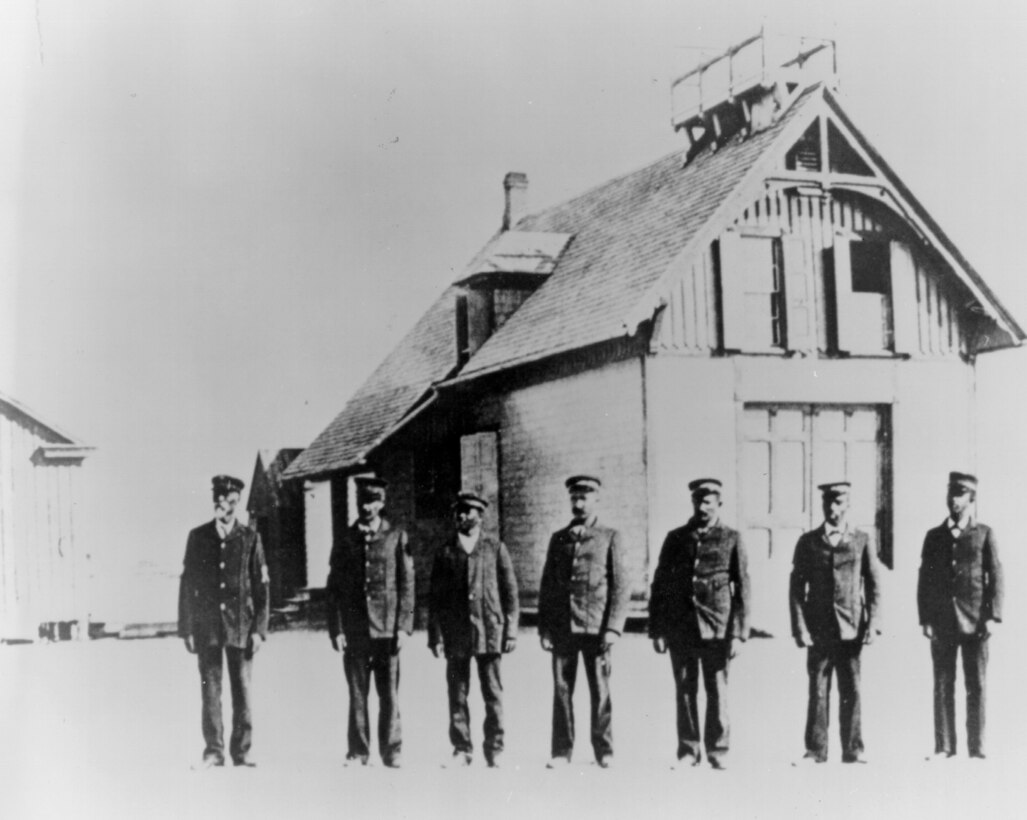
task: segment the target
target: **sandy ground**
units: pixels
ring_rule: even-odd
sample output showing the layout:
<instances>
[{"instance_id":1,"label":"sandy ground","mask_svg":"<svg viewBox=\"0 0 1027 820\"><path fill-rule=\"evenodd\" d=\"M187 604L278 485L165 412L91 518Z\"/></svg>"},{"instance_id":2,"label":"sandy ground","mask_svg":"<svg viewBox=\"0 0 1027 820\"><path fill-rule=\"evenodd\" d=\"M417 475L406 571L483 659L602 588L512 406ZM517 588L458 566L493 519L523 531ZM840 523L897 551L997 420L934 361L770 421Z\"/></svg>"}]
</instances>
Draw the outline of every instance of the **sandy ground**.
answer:
<instances>
[{"instance_id":1,"label":"sandy ground","mask_svg":"<svg viewBox=\"0 0 1027 820\"><path fill-rule=\"evenodd\" d=\"M503 770L488 770L479 756L467 771L441 768L448 755L443 662L431 657L419 632L403 653L401 696L404 727L404 769L395 772L378 764L361 770L343 769L346 697L340 662L321 632L274 633L255 665L255 770L192 771L201 754L198 674L178 639L0 646L0 711L2 746L0 818L396 817L678 817L695 813L707 817L1022 817L1027 788L1027 753L1021 740L1027 711L1017 692L1024 667L1022 636L1005 631L993 637L989 693L989 760L932 765L922 762L932 745L929 654L925 641L913 632L883 639L864 654L864 730L870 766L839 764L835 727L831 762L810 772L790 767L801 754L806 685L802 652L780 639L752 640L732 668L733 751L730 771L672 771L675 746L671 676L667 657L656 655L643 635L627 635L615 649L613 681L616 769L602 770L593 765L587 739L587 692L582 675L577 696L579 735L574 764L565 771L547 771L551 690L547 656L539 649L534 631L524 631L518 651L505 661L508 749ZM472 719L480 743L481 701L472 700Z\"/></svg>"}]
</instances>

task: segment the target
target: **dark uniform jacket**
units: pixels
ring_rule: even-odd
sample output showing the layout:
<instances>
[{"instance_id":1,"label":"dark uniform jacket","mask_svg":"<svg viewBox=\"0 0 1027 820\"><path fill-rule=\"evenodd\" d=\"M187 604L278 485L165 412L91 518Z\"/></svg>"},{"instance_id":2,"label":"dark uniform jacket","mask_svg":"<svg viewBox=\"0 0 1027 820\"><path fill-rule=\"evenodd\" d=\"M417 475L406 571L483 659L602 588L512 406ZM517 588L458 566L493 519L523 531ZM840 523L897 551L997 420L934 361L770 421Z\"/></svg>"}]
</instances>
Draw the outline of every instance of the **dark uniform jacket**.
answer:
<instances>
[{"instance_id":1,"label":"dark uniform jacket","mask_svg":"<svg viewBox=\"0 0 1027 820\"><path fill-rule=\"evenodd\" d=\"M540 585L538 621L540 635L548 635L555 643L574 635L599 635L605 630L622 633L626 619L630 592L623 549L618 531L593 522L591 526L585 526L581 539L575 538L569 526L555 532L550 539Z\"/></svg>"},{"instance_id":2,"label":"dark uniform jacket","mask_svg":"<svg viewBox=\"0 0 1027 820\"><path fill-rule=\"evenodd\" d=\"M501 653L504 639L516 639L519 614L517 583L512 563L507 548L499 541L482 534L469 555L460 545L456 535L438 547L432 567L429 606L429 646L436 646L441 640L447 657L466 657L476 655Z\"/></svg>"},{"instance_id":3,"label":"dark uniform jacket","mask_svg":"<svg viewBox=\"0 0 1027 820\"><path fill-rule=\"evenodd\" d=\"M269 578L260 537L255 530L236 521L233 529L225 540L220 539L214 520L192 530L188 536L180 585L178 630L181 637L193 636L197 646L218 645L247 648L250 636L255 633L266 638L269 618Z\"/></svg>"},{"instance_id":4,"label":"dark uniform jacket","mask_svg":"<svg viewBox=\"0 0 1027 820\"><path fill-rule=\"evenodd\" d=\"M970 635L985 632L987 620L1002 620L1003 575L994 534L990 527L974 522L954 540L946 522L928 531L924 542L918 582L918 610L921 625L930 625L940 635Z\"/></svg>"},{"instance_id":5,"label":"dark uniform jacket","mask_svg":"<svg viewBox=\"0 0 1027 820\"><path fill-rule=\"evenodd\" d=\"M341 539L334 543L330 559L330 570L326 585L327 616L329 633L334 640L342 632L348 644L366 642L371 639L392 639L401 631L410 634L413 628L415 595L414 584L414 565L406 533L403 529L394 527L383 517L378 532L364 534L356 523L346 529Z\"/></svg>"},{"instance_id":6,"label":"dark uniform jacket","mask_svg":"<svg viewBox=\"0 0 1027 820\"><path fill-rule=\"evenodd\" d=\"M832 548L823 525L815 530L802 534L796 545L790 582L790 602L792 633L795 638L809 636L817 644L840 640L862 640L867 628L879 633L880 563L870 544L867 534L859 530L848 530L841 537L837 546Z\"/></svg>"},{"instance_id":7,"label":"dark uniform jacket","mask_svg":"<svg viewBox=\"0 0 1027 820\"><path fill-rule=\"evenodd\" d=\"M671 531L665 539L651 586L649 610L649 635L654 638L661 637L677 643L730 638L747 639L750 589L746 554L738 532L717 522L702 535L693 520L684 526Z\"/></svg>"}]
</instances>

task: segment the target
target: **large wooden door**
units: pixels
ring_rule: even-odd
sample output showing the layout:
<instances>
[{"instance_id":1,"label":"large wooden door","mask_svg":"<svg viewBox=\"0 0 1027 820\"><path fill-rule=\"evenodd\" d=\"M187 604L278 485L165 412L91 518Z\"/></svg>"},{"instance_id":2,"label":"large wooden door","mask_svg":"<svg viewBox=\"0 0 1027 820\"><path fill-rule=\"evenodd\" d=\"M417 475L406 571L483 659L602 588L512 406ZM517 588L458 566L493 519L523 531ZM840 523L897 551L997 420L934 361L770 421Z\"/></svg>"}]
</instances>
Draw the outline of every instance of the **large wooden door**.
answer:
<instances>
[{"instance_id":1,"label":"large wooden door","mask_svg":"<svg viewBox=\"0 0 1027 820\"><path fill-rule=\"evenodd\" d=\"M754 628L769 635L789 635L787 597L788 581L795 544L800 534L819 525L823 521L818 484L843 480L853 482L849 522L868 533L886 562L890 562L888 414L886 407L845 405L781 405L753 404L744 407L740 472L742 530L750 561Z\"/></svg>"}]
</instances>

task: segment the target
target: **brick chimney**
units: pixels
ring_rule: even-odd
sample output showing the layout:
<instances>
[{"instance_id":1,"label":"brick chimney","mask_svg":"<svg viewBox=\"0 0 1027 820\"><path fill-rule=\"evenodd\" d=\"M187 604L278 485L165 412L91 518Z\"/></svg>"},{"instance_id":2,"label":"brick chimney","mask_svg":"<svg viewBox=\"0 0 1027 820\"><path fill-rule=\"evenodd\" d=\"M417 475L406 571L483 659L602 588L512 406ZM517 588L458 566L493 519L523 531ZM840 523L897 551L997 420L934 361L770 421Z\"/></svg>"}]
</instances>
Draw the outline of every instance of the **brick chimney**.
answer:
<instances>
[{"instance_id":1,"label":"brick chimney","mask_svg":"<svg viewBox=\"0 0 1027 820\"><path fill-rule=\"evenodd\" d=\"M510 172L504 177L505 207L502 223L502 230L506 231L511 229L526 213L528 180L526 173L516 172Z\"/></svg>"}]
</instances>

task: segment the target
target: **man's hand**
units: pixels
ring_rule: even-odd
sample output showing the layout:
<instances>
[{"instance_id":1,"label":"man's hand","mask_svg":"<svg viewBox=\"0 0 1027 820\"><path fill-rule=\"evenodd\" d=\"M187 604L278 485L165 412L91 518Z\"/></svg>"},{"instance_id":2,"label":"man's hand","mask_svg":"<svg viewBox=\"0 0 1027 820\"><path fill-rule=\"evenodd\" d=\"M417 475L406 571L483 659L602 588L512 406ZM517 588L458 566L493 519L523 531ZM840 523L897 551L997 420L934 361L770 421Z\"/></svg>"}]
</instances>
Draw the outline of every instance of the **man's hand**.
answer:
<instances>
[{"instance_id":1,"label":"man's hand","mask_svg":"<svg viewBox=\"0 0 1027 820\"><path fill-rule=\"evenodd\" d=\"M507 654L512 653L516 648L516 637L508 637L504 638L502 646L502 653Z\"/></svg>"},{"instance_id":2,"label":"man's hand","mask_svg":"<svg viewBox=\"0 0 1027 820\"><path fill-rule=\"evenodd\" d=\"M341 633L337 636L331 637L331 643L334 651L341 652L345 649L346 643L345 637Z\"/></svg>"},{"instance_id":3,"label":"man's hand","mask_svg":"<svg viewBox=\"0 0 1027 820\"><path fill-rule=\"evenodd\" d=\"M807 634L803 634L801 635L795 636L794 640L798 648L807 648L813 645L811 637Z\"/></svg>"},{"instance_id":4,"label":"man's hand","mask_svg":"<svg viewBox=\"0 0 1027 820\"><path fill-rule=\"evenodd\" d=\"M865 634L863 638L863 644L869 646L874 642L876 635L876 631L872 629L867 629Z\"/></svg>"},{"instance_id":5,"label":"man's hand","mask_svg":"<svg viewBox=\"0 0 1027 820\"><path fill-rule=\"evenodd\" d=\"M736 658L742 645L744 642L739 639L729 639L728 646L728 658L732 659Z\"/></svg>"},{"instance_id":6,"label":"man's hand","mask_svg":"<svg viewBox=\"0 0 1027 820\"><path fill-rule=\"evenodd\" d=\"M540 637L540 643L543 650L550 653L553 649L553 643L550 635L546 633L542 633L539 637Z\"/></svg>"},{"instance_id":7,"label":"man's hand","mask_svg":"<svg viewBox=\"0 0 1027 820\"><path fill-rule=\"evenodd\" d=\"M619 637L619 634L611 630L607 630L603 632L602 643L603 651L608 652L617 641Z\"/></svg>"},{"instance_id":8,"label":"man's hand","mask_svg":"<svg viewBox=\"0 0 1027 820\"><path fill-rule=\"evenodd\" d=\"M667 643L665 638L661 637L654 637L652 640L654 651L660 654L666 653L667 649Z\"/></svg>"},{"instance_id":9,"label":"man's hand","mask_svg":"<svg viewBox=\"0 0 1027 820\"><path fill-rule=\"evenodd\" d=\"M265 639L258 633L254 633L250 635L249 646L251 655L255 655L260 649Z\"/></svg>"},{"instance_id":10,"label":"man's hand","mask_svg":"<svg viewBox=\"0 0 1027 820\"><path fill-rule=\"evenodd\" d=\"M923 635L930 640L932 640L936 637L932 626L928 624L923 624L922 629Z\"/></svg>"},{"instance_id":11,"label":"man's hand","mask_svg":"<svg viewBox=\"0 0 1027 820\"><path fill-rule=\"evenodd\" d=\"M195 640L192 634L184 636L184 642L186 650L191 654L195 654L196 652Z\"/></svg>"},{"instance_id":12,"label":"man's hand","mask_svg":"<svg viewBox=\"0 0 1027 820\"><path fill-rule=\"evenodd\" d=\"M393 639L391 655L397 655L403 647L405 640L405 633L401 632L398 632Z\"/></svg>"},{"instance_id":13,"label":"man's hand","mask_svg":"<svg viewBox=\"0 0 1027 820\"><path fill-rule=\"evenodd\" d=\"M435 658L440 658L443 653L443 647L441 643L433 643L429 648Z\"/></svg>"}]
</instances>

